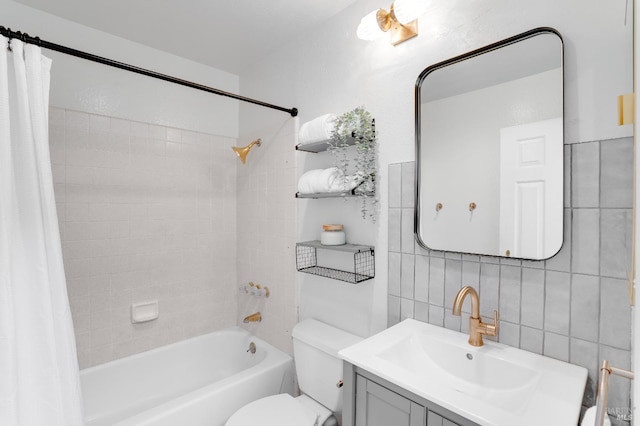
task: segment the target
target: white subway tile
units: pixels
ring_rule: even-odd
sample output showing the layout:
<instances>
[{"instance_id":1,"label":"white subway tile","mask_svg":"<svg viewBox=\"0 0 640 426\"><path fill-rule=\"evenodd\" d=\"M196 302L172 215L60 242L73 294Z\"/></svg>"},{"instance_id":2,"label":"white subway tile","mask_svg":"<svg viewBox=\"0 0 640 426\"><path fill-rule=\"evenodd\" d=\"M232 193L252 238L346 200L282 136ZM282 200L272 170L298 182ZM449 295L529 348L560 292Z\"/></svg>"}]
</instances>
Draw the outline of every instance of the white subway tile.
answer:
<instances>
[{"instance_id":1,"label":"white subway tile","mask_svg":"<svg viewBox=\"0 0 640 426\"><path fill-rule=\"evenodd\" d=\"M92 365L222 327L235 324L236 300L236 162L229 147L237 143L232 139L103 116L60 110L52 113L50 143L57 185L55 189L65 241L63 250L75 327L86 343L78 352L83 365ZM290 289L278 291L295 294L295 272L285 274L276 266L284 251L292 260L296 234L293 220L297 203L281 190L285 183L285 168L275 170L262 166L258 169L263 182L261 193L255 198L253 183L246 188L249 199L258 202L251 207L263 209L274 224L281 228L290 226L289 237L282 237L268 252L266 241L271 235L265 219L250 228L249 239L257 232L260 250L251 253L273 264L254 269L264 279L288 277ZM130 325L130 304L134 297L156 297L161 301L162 321L139 327ZM296 309L288 309L290 301L278 300L277 305L286 315L279 312L271 317L269 337L290 349L289 336L283 329L287 316L291 327L295 322ZM286 171L291 177L290 188L295 187L295 169L288 167ZM186 316L194 318L191 325L183 324ZM214 221L225 225L215 228Z\"/></svg>"},{"instance_id":2,"label":"white subway tile","mask_svg":"<svg viewBox=\"0 0 640 426\"><path fill-rule=\"evenodd\" d=\"M147 123L135 122L130 122L130 136L147 137L149 134L149 126Z\"/></svg>"},{"instance_id":3,"label":"white subway tile","mask_svg":"<svg viewBox=\"0 0 640 426\"><path fill-rule=\"evenodd\" d=\"M89 127L90 131L105 132L109 130L110 126L110 118L106 116L97 115L93 114L89 114Z\"/></svg>"},{"instance_id":4,"label":"white subway tile","mask_svg":"<svg viewBox=\"0 0 640 426\"><path fill-rule=\"evenodd\" d=\"M68 127L88 127L89 123L89 114L70 110L66 110L65 115L65 125Z\"/></svg>"},{"instance_id":5,"label":"white subway tile","mask_svg":"<svg viewBox=\"0 0 640 426\"><path fill-rule=\"evenodd\" d=\"M151 124L148 125L149 133L149 137L166 140L167 132L167 127Z\"/></svg>"}]
</instances>

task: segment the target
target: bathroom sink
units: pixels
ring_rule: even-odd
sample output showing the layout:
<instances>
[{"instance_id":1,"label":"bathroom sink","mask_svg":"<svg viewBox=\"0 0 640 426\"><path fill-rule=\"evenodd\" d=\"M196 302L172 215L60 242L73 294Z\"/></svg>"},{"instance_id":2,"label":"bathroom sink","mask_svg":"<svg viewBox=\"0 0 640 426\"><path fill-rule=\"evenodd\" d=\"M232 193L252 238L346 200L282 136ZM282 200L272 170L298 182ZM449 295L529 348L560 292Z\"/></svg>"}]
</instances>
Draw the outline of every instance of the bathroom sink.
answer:
<instances>
[{"instance_id":1,"label":"bathroom sink","mask_svg":"<svg viewBox=\"0 0 640 426\"><path fill-rule=\"evenodd\" d=\"M415 333L401 340L396 344L380 352L377 356L380 360L403 369L408 373L417 374L438 382L443 386L448 386L463 394L470 395L496 406L508 407L512 409L523 405L527 394L534 388L542 373L525 364L503 357L504 348L497 348L492 345L484 345L481 350L468 344L463 334L459 333L462 339L453 339L438 335L440 330L434 330L431 334Z\"/></svg>"},{"instance_id":2,"label":"bathroom sink","mask_svg":"<svg viewBox=\"0 0 640 426\"><path fill-rule=\"evenodd\" d=\"M588 371L581 367L487 340L482 347L473 347L468 342L469 335L413 320L408 319L340 352L343 359L357 366L482 425L500 426L525 425L560 425L577 424Z\"/></svg>"}]
</instances>

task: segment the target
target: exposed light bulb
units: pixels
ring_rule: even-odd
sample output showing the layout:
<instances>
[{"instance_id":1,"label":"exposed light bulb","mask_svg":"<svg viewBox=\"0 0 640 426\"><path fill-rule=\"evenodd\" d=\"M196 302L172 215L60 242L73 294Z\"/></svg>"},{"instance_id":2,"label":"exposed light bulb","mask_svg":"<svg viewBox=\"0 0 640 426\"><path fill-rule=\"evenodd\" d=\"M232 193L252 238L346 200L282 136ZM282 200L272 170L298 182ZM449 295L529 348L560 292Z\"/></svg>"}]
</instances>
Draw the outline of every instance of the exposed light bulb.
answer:
<instances>
[{"instance_id":1,"label":"exposed light bulb","mask_svg":"<svg viewBox=\"0 0 640 426\"><path fill-rule=\"evenodd\" d=\"M363 40L374 40L379 38L385 34L380 28L378 24L377 16L378 10L374 10L362 18L360 23L357 29L357 37Z\"/></svg>"}]
</instances>

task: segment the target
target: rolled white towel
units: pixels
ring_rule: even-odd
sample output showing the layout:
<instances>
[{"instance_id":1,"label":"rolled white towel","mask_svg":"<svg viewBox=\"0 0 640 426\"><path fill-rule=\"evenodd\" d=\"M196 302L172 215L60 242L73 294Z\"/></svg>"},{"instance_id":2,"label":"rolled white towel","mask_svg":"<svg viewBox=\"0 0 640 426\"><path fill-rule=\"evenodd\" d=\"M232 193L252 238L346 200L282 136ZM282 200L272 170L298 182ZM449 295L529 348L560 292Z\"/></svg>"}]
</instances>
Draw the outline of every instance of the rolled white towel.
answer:
<instances>
[{"instance_id":1,"label":"rolled white towel","mask_svg":"<svg viewBox=\"0 0 640 426\"><path fill-rule=\"evenodd\" d=\"M331 192L331 190L334 186L334 182L341 180L343 175L341 170L336 167L332 167L330 168L324 169L319 173L317 177L312 184L314 193L322 193Z\"/></svg>"},{"instance_id":2,"label":"rolled white towel","mask_svg":"<svg viewBox=\"0 0 640 426\"><path fill-rule=\"evenodd\" d=\"M300 128L298 139L300 145L323 141L330 139L335 126L336 114L329 113L318 117L308 122L305 122Z\"/></svg>"},{"instance_id":3,"label":"rolled white towel","mask_svg":"<svg viewBox=\"0 0 640 426\"><path fill-rule=\"evenodd\" d=\"M601 426L599 425L595 425L597 407L594 406L587 409L582 419L581 426ZM604 417L604 422L603 426L611 426L611 422L609 417L606 413Z\"/></svg>"},{"instance_id":4,"label":"rolled white towel","mask_svg":"<svg viewBox=\"0 0 640 426\"><path fill-rule=\"evenodd\" d=\"M314 169L306 172L299 178L298 185L298 192L302 194L310 194L314 193L314 187L315 183L319 178L319 176L323 169Z\"/></svg>"},{"instance_id":5,"label":"rolled white towel","mask_svg":"<svg viewBox=\"0 0 640 426\"><path fill-rule=\"evenodd\" d=\"M300 178L298 182L298 192L302 194L326 193L333 192L342 192L351 190L357 185L358 179L354 176L344 176L343 172L335 166L327 169L315 169L305 172Z\"/></svg>"},{"instance_id":6,"label":"rolled white towel","mask_svg":"<svg viewBox=\"0 0 640 426\"><path fill-rule=\"evenodd\" d=\"M356 176L350 175L345 176L340 172L340 176L335 179L331 187L328 192L341 192L350 191L356 187L360 180Z\"/></svg>"}]
</instances>

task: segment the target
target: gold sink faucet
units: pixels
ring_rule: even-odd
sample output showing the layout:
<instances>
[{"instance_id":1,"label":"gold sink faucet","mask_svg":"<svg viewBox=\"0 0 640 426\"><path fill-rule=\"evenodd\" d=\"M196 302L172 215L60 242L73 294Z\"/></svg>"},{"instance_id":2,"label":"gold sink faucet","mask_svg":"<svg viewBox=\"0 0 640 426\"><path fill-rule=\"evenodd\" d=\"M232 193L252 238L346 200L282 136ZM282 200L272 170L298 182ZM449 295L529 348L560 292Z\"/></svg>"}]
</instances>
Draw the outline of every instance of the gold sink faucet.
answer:
<instances>
[{"instance_id":1,"label":"gold sink faucet","mask_svg":"<svg viewBox=\"0 0 640 426\"><path fill-rule=\"evenodd\" d=\"M498 332L498 312L494 309L494 324L487 324L483 323L480 317L479 298L478 294L475 289L469 286L465 286L458 292L454 301L452 312L455 315L460 316L463 302L467 295L471 295L472 313L469 322L469 343L473 346L483 346L483 339L481 335L496 336Z\"/></svg>"}]
</instances>

